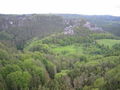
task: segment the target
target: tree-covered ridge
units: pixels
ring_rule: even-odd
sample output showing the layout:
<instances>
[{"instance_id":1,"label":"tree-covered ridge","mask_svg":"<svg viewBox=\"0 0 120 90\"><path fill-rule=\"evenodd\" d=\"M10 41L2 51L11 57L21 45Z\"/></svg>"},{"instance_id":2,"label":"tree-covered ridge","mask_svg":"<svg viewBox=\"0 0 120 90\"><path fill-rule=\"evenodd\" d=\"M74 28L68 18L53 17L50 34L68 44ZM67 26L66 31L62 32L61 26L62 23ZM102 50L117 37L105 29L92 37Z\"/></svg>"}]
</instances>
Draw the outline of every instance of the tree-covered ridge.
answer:
<instances>
[{"instance_id":1,"label":"tree-covered ridge","mask_svg":"<svg viewBox=\"0 0 120 90\"><path fill-rule=\"evenodd\" d=\"M114 35L107 32L102 32L92 31L80 24L73 28L74 32L74 34L69 34L65 35L63 31L54 34L48 35L43 38L37 35L32 37L26 41L24 46L22 50L19 50L15 47L14 42L14 35L11 33L5 31L1 31L0 34L0 86L0 90L119 90L120 88L120 37ZM44 20L43 21L47 19L47 25L51 22L48 22L48 18L44 18ZM27 36L21 36L23 39ZM38 33L39 32L33 31L34 33ZM15 33L19 34L19 31ZM42 17L38 17L38 19L41 18ZM46 17L50 17L52 16L48 16ZM57 27L56 30L57 32Z\"/></svg>"},{"instance_id":2,"label":"tree-covered ridge","mask_svg":"<svg viewBox=\"0 0 120 90\"><path fill-rule=\"evenodd\" d=\"M86 15L72 14L60 14L57 16L62 16L62 17L71 19L72 18L77 18L77 19L81 18L85 18L86 20L91 22L92 23L97 25L98 26L103 28L103 30L107 31L114 34L115 35L120 36L120 17L118 16L119 17L115 16L103 15Z\"/></svg>"},{"instance_id":3,"label":"tree-covered ridge","mask_svg":"<svg viewBox=\"0 0 120 90\"><path fill-rule=\"evenodd\" d=\"M36 36L41 37L41 38L54 33L62 32L64 28L63 19L61 17L54 15L41 15L32 14L28 15L0 15L0 36L2 38L11 39L12 37L12 40L16 45L18 49L23 49L25 43L29 40ZM4 35L1 36L1 34L2 34Z\"/></svg>"},{"instance_id":4,"label":"tree-covered ridge","mask_svg":"<svg viewBox=\"0 0 120 90\"><path fill-rule=\"evenodd\" d=\"M45 14L41 15L37 14L32 14L14 15L4 15L0 14L0 39L3 38L9 40L11 39L13 44L14 42L17 48L22 50L23 49L26 42L31 39L37 36L42 38L54 33L56 33L64 31L64 28L68 26L67 22L65 21L69 21L69 25L78 25L84 23L84 25L86 21L83 20L81 23L80 20L84 18L85 19L90 22L91 26L92 26L91 29L97 29L98 32L101 27L106 31L111 31L109 32L116 34L114 35L119 35L119 24L120 20L119 17L105 16L95 16L77 15L61 15L53 14L55 15ZM71 33L74 33L72 30ZM60 17L63 16L65 17ZM98 27L95 26L97 25ZM94 25L94 28L93 27Z\"/></svg>"}]
</instances>

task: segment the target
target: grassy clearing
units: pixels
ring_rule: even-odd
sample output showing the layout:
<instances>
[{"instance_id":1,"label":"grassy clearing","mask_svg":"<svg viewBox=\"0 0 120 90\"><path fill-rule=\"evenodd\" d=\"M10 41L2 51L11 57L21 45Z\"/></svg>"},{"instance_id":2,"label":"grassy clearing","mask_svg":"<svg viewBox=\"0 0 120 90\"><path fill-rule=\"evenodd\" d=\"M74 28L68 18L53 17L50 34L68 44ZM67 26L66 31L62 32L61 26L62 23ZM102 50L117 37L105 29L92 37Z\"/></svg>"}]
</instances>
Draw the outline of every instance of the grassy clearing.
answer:
<instances>
[{"instance_id":1,"label":"grassy clearing","mask_svg":"<svg viewBox=\"0 0 120 90\"><path fill-rule=\"evenodd\" d=\"M114 45L120 43L120 40L108 39L99 39L101 40L97 40L97 43L101 45L109 46L110 48Z\"/></svg>"},{"instance_id":2,"label":"grassy clearing","mask_svg":"<svg viewBox=\"0 0 120 90\"><path fill-rule=\"evenodd\" d=\"M66 55L73 54L77 53L82 54L83 50L83 47L81 46L69 45L71 46L58 46L52 49L53 51L57 53Z\"/></svg>"}]
</instances>

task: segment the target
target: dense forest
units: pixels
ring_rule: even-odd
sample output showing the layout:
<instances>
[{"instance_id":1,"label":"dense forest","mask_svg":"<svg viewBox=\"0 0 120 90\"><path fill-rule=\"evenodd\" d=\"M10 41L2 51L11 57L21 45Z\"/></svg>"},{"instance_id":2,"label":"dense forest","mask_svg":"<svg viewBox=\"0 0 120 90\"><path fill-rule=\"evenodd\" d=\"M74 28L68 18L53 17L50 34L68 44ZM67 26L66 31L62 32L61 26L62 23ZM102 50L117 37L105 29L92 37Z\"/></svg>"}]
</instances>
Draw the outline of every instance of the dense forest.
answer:
<instances>
[{"instance_id":1,"label":"dense forest","mask_svg":"<svg viewBox=\"0 0 120 90\"><path fill-rule=\"evenodd\" d=\"M94 17L89 17L92 21L88 20L86 16L83 17L71 15L41 15L31 14L29 15L0 15L0 90L120 90L120 36L114 32L114 29L110 27L110 31L103 28L101 24L96 24L102 19L97 19L95 23ZM114 27L115 24L112 24L112 20L108 19L111 21L107 21L104 25L110 24L111 27ZM116 19L118 18L117 16L114 20L116 23L120 21L120 19ZM117 29L119 33L120 28Z\"/></svg>"}]
</instances>

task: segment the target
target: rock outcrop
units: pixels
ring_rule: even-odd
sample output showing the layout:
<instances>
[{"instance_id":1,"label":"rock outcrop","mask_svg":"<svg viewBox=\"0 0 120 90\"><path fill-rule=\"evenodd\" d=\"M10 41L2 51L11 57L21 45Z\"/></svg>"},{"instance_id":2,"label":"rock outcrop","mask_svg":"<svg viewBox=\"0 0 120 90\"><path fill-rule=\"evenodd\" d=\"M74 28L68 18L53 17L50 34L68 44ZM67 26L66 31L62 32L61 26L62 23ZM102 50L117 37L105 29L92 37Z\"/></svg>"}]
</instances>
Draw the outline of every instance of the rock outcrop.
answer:
<instances>
[{"instance_id":1,"label":"rock outcrop","mask_svg":"<svg viewBox=\"0 0 120 90\"><path fill-rule=\"evenodd\" d=\"M91 23L87 21L83 26L84 27L88 28L89 30L96 31L102 31L104 30L100 27L98 27L94 24L91 24Z\"/></svg>"}]
</instances>

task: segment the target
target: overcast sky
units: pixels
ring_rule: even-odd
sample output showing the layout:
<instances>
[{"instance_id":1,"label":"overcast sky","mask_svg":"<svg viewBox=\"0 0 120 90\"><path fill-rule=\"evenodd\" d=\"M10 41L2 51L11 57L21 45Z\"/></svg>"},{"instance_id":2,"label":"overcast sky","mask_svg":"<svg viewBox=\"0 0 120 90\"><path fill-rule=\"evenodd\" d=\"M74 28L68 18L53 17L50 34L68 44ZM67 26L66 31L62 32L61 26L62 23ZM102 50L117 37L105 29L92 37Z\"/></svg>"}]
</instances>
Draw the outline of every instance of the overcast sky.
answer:
<instances>
[{"instance_id":1,"label":"overcast sky","mask_svg":"<svg viewBox=\"0 0 120 90\"><path fill-rule=\"evenodd\" d=\"M46 13L66 13L79 14L96 15L109 15L120 16L120 0L0 0L0 13L7 14L22 14L39 13L37 14Z\"/></svg>"}]
</instances>

